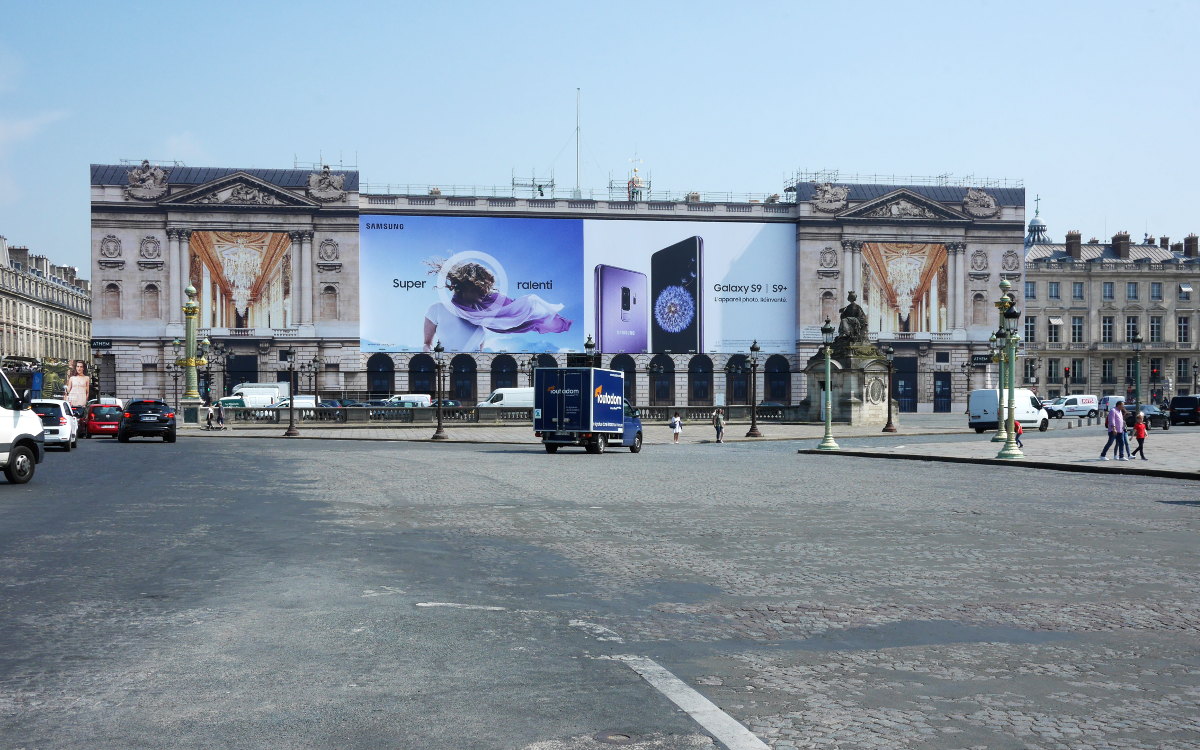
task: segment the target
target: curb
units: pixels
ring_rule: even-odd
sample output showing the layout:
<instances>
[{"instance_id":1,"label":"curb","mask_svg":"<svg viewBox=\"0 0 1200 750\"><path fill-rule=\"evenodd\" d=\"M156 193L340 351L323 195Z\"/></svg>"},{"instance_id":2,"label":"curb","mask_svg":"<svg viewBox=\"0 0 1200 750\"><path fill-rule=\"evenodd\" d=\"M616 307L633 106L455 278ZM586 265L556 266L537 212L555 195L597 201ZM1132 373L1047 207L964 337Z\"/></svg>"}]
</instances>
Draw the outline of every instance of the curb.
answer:
<instances>
[{"instance_id":1,"label":"curb","mask_svg":"<svg viewBox=\"0 0 1200 750\"><path fill-rule=\"evenodd\" d=\"M813 449L799 449L798 454L860 457L899 460L926 461L1029 468L1051 471L1113 475L1130 475L1195 481L1200 480L1200 472L1186 472L1161 469L1144 469L1091 466L1084 464L1057 464L1007 459L983 458L973 458L939 455L907 455L848 450L824 451Z\"/></svg>"}]
</instances>

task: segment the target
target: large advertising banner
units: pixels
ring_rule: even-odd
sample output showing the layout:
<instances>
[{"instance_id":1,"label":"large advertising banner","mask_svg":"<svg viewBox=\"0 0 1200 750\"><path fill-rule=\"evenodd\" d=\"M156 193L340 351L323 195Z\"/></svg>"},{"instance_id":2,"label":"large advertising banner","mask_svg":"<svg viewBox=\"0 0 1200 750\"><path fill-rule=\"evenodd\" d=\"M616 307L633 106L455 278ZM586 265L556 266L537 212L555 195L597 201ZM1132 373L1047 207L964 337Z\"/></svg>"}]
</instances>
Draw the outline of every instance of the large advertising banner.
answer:
<instances>
[{"instance_id":1,"label":"large advertising banner","mask_svg":"<svg viewBox=\"0 0 1200 750\"><path fill-rule=\"evenodd\" d=\"M362 215L361 220L361 347L363 351L429 351L439 339L448 352L581 352L587 334L593 336L599 350L605 353L654 353L745 352L755 338L764 352L792 352L795 338L795 228L789 224L572 219Z\"/></svg>"}]
</instances>

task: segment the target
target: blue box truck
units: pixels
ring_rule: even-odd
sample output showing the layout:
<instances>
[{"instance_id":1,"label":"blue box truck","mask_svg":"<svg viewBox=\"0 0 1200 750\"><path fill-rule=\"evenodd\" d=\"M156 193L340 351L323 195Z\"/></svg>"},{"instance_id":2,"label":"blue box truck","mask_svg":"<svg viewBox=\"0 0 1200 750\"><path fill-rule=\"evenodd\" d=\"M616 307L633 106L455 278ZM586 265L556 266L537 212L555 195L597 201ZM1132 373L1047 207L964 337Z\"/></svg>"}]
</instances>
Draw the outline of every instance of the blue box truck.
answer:
<instances>
[{"instance_id":1,"label":"blue box truck","mask_svg":"<svg viewBox=\"0 0 1200 750\"><path fill-rule=\"evenodd\" d=\"M566 367L562 368L537 368L534 372L534 435L541 438L547 452L554 453L562 446L582 446L589 453L603 453L607 447L617 445L629 448L634 454L641 451L643 436L639 413L624 398L624 372L588 367Z\"/></svg>"}]
</instances>

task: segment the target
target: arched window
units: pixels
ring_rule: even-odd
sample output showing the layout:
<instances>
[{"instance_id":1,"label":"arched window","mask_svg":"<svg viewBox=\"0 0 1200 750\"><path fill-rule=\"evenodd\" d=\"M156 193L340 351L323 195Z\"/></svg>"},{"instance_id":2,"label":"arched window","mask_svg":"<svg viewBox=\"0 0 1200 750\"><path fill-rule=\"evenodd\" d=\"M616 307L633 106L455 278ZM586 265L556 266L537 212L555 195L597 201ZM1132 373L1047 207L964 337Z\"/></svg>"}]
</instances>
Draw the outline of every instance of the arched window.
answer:
<instances>
[{"instance_id":1,"label":"arched window","mask_svg":"<svg viewBox=\"0 0 1200 750\"><path fill-rule=\"evenodd\" d=\"M336 287L332 285L327 285L322 289L320 305L321 318L325 320L338 320L338 295Z\"/></svg>"},{"instance_id":2,"label":"arched window","mask_svg":"<svg viewBox=\"0 0 1200 750\"><path fill-rule=\"evenodd\" d=\"M395 363L387 353L376 353L367 360L368 382L368 390L371 399L381 399L386 398L392 394L394 386L394 377Z\"/></svg>"},{"instance_id":3,"label":"arched window","mask_svg":"<svg viewBox=\"0 0 1200 750\"><path fill-rule=\"evenodd\" d=\"M157 320L160 316L160 311L159 307L160 295L158 286L154 284L147 284L142 291L141 310L141 318L147 320Z\"/></svg>"},{"instance_id":4,"label":"arched window","mask_svg":"<svg viewBox=\"0 0 1200 750\"><path fill-rule=\"evenodd\" d=\"M433 396L435 392L435 362L430 355L422 353L414 356L410 359L408 369L409 383L407 392L417 394L426 394Z\"/></svg>"},{"instance_id":5,"label":"arched window","mask_svg":"<svg viewBox=\"0 0 1200 750\"><path fill-rule=\"evenodd\" d=\"M536 355L537 363L537 367L543 367L554 368L558 367L557 359L552 355L544 353Z\"/></svg>"},{"instance_id":6,"label":"arched window","mask_svg":"<svg viewBox=\"0 0 1200 750\"><path fill-rule=\"evenodd\" d=\"M492 362L491 369L491 387L493 391L499 388L517 387L517 365L514 358L506 354L495 356Z\"/></svg>"},{"instance_id":7,"label":"arched window","mask_svg":"<svg viewBox=\"0 0 1200 750\"><path fill-rule=\"evenodd\" d=\"M623 371L624 375L624 397L632 404L636 404L636 363L632 357L627 354L620 354L614 356L610 364L610 369Z\"/></svg>"},{"instance_id":8,"label":"arched window","mask_svg":"<svg viewBox=\"0 0 1200 750\"><path fill-rule=\"evenodd\" d=\"M988 305L984 294L980 293L976 293L972 299L972 325L987 325L987 321Z\"/></svg>"},{"instance_id":9,"label":"arched window","mask_svg":"<svg viewBox=\"0 0 1200 750\"><path fill-rule=\"evenodd\" d=\"M450 373L449 398L460 401L464 404L474 404L477 400L476 388L477 378L477 366L473 357L467 354L458 354L450 361Z\"/></svg>"},{"instance_id":10,"label":"arched window","mask_svg":"<svg viewBox=\"0 0 1200 750\"><path fill-rule=\"evenodd\" d=\"M829 291L825 291L821 297L821 305L820 324L827 318L836 325L838 319L835 298L833 292Z\"/></svg>"},{"instance_id":11,"label":"arched window","mask_svg":"<svg viewBox=\"0 0 1200 750\"><path fill-rule=\"evenodd\" d=\"M115 283L109 283L104 287L102 299L102 303L103 317L107 319L121 319L121 294L120 287Z\"/></svg>"},{"instance_id":12,"label":"arched window","mask_svg":"<svg viewBox=\"0 0 1200 750\"><path fill-rule=\"evenodd\" d=\"M750 368L746 355L738 354L731 357L725 367L726 375L726 397L728 405L744 405L749 403L749 390Z\"/></svg>"},{"instance_id":13,"label":"arched window","mask_svg":"<svg viewBox=\"0 0 1200 750\"><path fill-rule=\"evenodd\" d=\"M695 406L711 405L713 401L712 392L713 365L711 359L705 355L696 355L690 359L688 367L688 388L689 394L688 405Z\"/></svg>"},{"instance_id":14,"label":"arched window","mask_svg":"<svg viewBox=\"0 0 1200 750\"><path fill-rule=\"evenodd\" d=\"M675 369L673 360L667 355L659 354L652 359L648 367L650 380L650 406L669 406L674 404L674 381Z\"/></svg>"},{"instance_id":15,"label":"arched window","mask_svg":"<svg viewBox=\"0 0 1200 750\"><path fill-rule=\"evenodd\" d=\"M760 400L790 405L790 387L791 383L790 364L786 357L776 354L767 358L764 368L764 398Z\"/></svg>"}]
</instances>

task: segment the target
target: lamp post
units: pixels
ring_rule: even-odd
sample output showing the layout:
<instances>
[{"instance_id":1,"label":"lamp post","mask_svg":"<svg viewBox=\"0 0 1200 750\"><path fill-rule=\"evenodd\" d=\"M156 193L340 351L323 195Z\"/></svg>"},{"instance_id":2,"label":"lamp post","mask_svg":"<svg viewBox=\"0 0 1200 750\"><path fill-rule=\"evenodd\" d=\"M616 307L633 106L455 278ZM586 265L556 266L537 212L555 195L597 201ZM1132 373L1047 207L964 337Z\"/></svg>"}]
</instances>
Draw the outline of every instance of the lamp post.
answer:
<instances>
[{"instance_id":1,"label":"lamp post","mask_svg":"<svg viewBox=\"0 0 1200 750\"><path fill-rule=\"evenodd\" d=\"M99 398L100 393L101 361L100 349L93 349L92 353L93 357L93 375L90 382L89 392L88 397L89 401Z\"/></svg>"},{"instance_id":2,"label":"lamp post","mask_svg":"<svg viewBox=\"0 0 1200 750\"><path fill-rule=\"evenodd\" d=\"M757 426L757 398L756 385L757 379L756 375L760 348L755 338L750 347L750 364L751 368L750 385L751 417L751 426L745 437L763 437Z\"/></svg>"},{"instance_id":3,"label":"lamp post","mask_svg":"<svg viewBox=\"0 0 1200 750\"><path fill-rule=\"evenodd\" d=\"M206 378L209 400L212 400L213 383L212 378L212 371L214 363L223 373L225 361L229 355L229 349L221 342L216 342L210 345L205 368ZM223 388L217 392L223 395Z\"/></svg>"},{"instance_id":4,"label":"lamp post","mask_svg":"<svg viewBox=\"0 0 1200 750\"><path fill-rule=\"evenodd\" d=\"M183 369L185 382L183 398L179 406L183 411L185 423L198 424L199 420L198 410L202 402L198 390L198 375L197 368L207 364L203 350L198 350L197 327L200 306L196 300L197 293L195 287L190 283L184 291L188 300L181 306L185 319L185 332L183 356L176 363Z\"/></svg>"},{"instance_id":5,"label":"lamp post","mask_svg":"<svg viewBox=\"0 0 1200 750\"><path fill-rule=\"evenodd\" d=\"M889 345L884 349L887 365L887 421L881 432L890 433L897 432L897 428L893 422L892 411L893 372L894 364L895 351L893 346Z\"/></svg>"},{"instance_id":6,"label":"lamp post","mask_svg":"<svg viewBox=\"0 0 1200 750\"><path fill-rule=\"evenodd\" d=\"M1002 299L1007 301L1001 312L1001 329L1004 335L1005 358L1008 370L1006 377L1008 388L1006 431L1006 440L1004 446L996 456L1000 459L1019 459L1025 457L1016 443L1015 408L1015 387L1017 347L1020 339L1017 329L1020 312L1016 309L1014 298L1007 293L1012 284L1005 278L1000 284L1002 292Z\"/></svg>"},{"instance_id":7,"label":"lamp post","mask_svg":"<svg viewBox=\"0 0 1200 750\"><path fill-rule=\"evenodd\" d=\"M970 390L971 390L970 386L971 366L970 362L965 361L959 366L964 377L965 395L969 397Z\"/></svg>"},{"instance_id":8,"label":"lamp post","mask_svg":"<svg viewBox=\"0 0 1200 750\"><path fill-rule=\"evenodd\" d=\"M300 435L295 423L294 415L295 399L296 395L295 358L296 353L295 349L288 349L284 351L288 358L289 370L289 383L291 395L288 401L288 410L289 422L288 427L284 434L287 437L294 437Z\"/></svg>"},{"instance_id":9,"label":"lamp post","mask_svg":"<svg viewBox=\"0 0 1200 750\"><path fill-rule=\"evenodd\" d=\"M1134 404L1141 404L1140 395L1140 363L1143 339L1140 333L1135 332L1131 339L1135 355L1134 380Z\"/></svg>"},{"instance_id":10,"label":"lamp post","mask_svg":"<svg viewBox=\"0 0 1200 750\"><path fill-rule=\"evenodd\" d=\"M657 389L657 383L664 370L663 366L660 363L651 361L647 366L647 372L649 376L649 404L657 406L657 399L656 395Z\"/></svg>"},{"instance_id":11,"label":"lamp post","mask_svg":"<svg viewBox=\"0 0 1200 750\"><path fill-rule=\"evenodd\" d=\"M433 349L435 362L435 384L436 414L437 424L435 432L432 436L431 440L448 440L443 428L443 412L442 395L443 373L445 364L444 359L444 348L439 339Z\"/></svg>"},{"instance_id":12,"label":"lamp post","mask_svg":"<svg viewBox=\"0 0 1200 750\"><path fill-rule=\"evenodd\" d=\"M585 341L584 346L585 352L589 366L594 367L598 366L598 363L592 358L595 354L596 346L592 338L591 334L588 334Z\"/></svg>"},{"instance_id":13,"label":"lamp post","mask_svg":"<svg viewBox=\"0 0 1200 750\"><path fill-rule=\"evenodd\" d=\"M1005 377L1003 331L998 330L989 337L989 349L993 363L997 363L997 430L989 442L1006 442L1004 399L1005 397L1004 382Z\"/></svg>"},{"instance_id":14,"label":"lamp post","mask_svg":"<svg viewBox=\"0 0 1200 750\"><path fill-rule=\"evenodd\" d=\"M319 401L317 390L317 377L319 372L325 361L322 355L318 354L313 357L309 362L302 363L299 368L302 374L310 379L310 385L314 398L315 403Z\"/></svg>"},{"instance_id":15,"label":"lamp post","mask_svg":"<svg viewBox=\"0 0 1200 750\"><path fill-rule=\"evenodd\" d=\"M833 438L831 426L832 422L831 417L832 404L831 395L831 346L834 340L834 329L827 317L821 329L824 345L825 370L824 395L824 417L825 427L823 441L818 445L817 449L827 451L840 450L840 447Z\"/></svg>"},{"instance_id":16,"label":"lamp post","mask_svg":"<svg viewBox=\"0 0 1200 750\"><path fill-rule=\"evenodd\" d=\"M527 363L528 369L529 386L534 387L534 371L538 363L537 357L535 354L531 354Z\"/></svg>"},{"instance_id":17,"label":"lamp post","mask_svg":"<svg viewBox=\"0 0 1200 750\"><path fill-rule=\"evenodd\" d=\"M167 368L169 373L173 380L173 404L177 412L179 409L179 401L178 382L183 371L180 362L180 353L182 349L182 342L177 338L171 342L172 349L175 358L174 362L169 364Z\"/></svg>"},{"instance_id":18,"label":"lamp post","mask_svg":"<svg viewBox=\"0 0 1200 750\"><path fill-rule=\"evenodd\" d=\"M1192 394L1195 395L1197 391L1197 382L1200 377L1200 364L1194 363L1192 366L1193 377Z\"/></svg>"}]
</instances>

